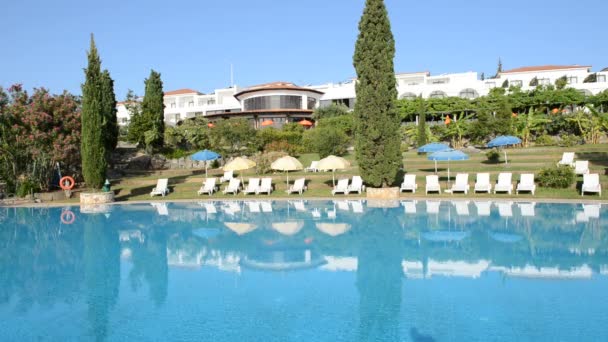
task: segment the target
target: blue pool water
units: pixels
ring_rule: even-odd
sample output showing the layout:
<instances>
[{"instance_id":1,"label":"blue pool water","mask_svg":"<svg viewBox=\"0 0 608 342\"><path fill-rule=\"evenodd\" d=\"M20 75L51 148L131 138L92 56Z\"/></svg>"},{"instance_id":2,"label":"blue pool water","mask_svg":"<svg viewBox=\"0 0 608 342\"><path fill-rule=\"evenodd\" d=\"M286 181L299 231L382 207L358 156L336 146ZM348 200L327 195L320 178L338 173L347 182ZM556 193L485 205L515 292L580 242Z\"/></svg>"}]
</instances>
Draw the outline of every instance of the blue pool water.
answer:
<instances>
[{"instance_id":1,"label":"blue pool water","mask_svg":"<svg viewBox=\"0 0 608 342\"><path fill-rule=\"evenodd\" d=\"M358 201L240 202L134 204L82 209L78 207L54 208L0 208L0 341L408 341L608 341L608 207L598 205L495 202L445 202L404 201L391 208L377 208Z\"/></svg>"}]
</instances>

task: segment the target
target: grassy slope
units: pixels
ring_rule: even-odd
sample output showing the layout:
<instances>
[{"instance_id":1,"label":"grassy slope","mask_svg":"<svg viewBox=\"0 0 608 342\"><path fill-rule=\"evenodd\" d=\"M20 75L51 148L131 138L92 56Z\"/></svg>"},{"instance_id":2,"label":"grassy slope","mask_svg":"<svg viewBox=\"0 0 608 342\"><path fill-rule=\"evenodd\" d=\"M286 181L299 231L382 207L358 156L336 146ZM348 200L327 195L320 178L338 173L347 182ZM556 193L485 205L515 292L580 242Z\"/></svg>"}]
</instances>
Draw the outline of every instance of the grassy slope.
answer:
<instances>
[{"instance_id":1,"label":"grassy slope","mask_svg":"<svg viewBox=\"0 0 608 342\"><path fill-rule=\"evenodd\" d=\"M508 149L509 164L487 164L484 152L470 154L470 160L450 163L452 179L457 172L470 172L471 187L473 186L476 172L491 172L491 180L495 182L498 172L512 172L514 183L519 179L519 172L537 172L543 167L555 165L564 151L576 151L576 160L589 160L591 172L600 174L602 186L608 192L608 178L605 174L608 167L608 145L586 145L569 148L551 147ZM185 199L208 198L208 196L197 196L196 192L204 179L204 170L171 170L127 176L113 181L113 189L117 191L117 201L150 199L149 193L158 178L169 178L172 191L165 199ZM290 181L302 176L307 178L308 190L305 194L309 197L326 197L331 195L332 172L311 173L290 172ZM427 160L425 155L419 155L414 151L404 153L405 172L416 174L419 188L417 195L424 195L424 175L434 174L434 163ZM583 178L579 176L575 185L568 189L558 189L538 188L534 198L581 198L578 189ZM278 172L272 175L275 189L270 198L285 197L285 173ZM346 156L354 165L349 169L336 172L336 179L358 174L353 155ZM438 169L444 189L447 181L447 163L439 162ZM467 195L455 194L428 195L430 197L490 197L490 195L472 194ZM312 160L317 160L318 156L314 154L305 154L299 157L303 165L308 166ZM516 196L498 195L502 197L533 198L528 193ZM235 198L234 195L223 195L219 192L213 198ZM241 174L245 178L256 175L250 170ZM210 175L218 176L222 174L221 170L210 170ZM252 195L237 195L236 198L257 197ZM585 199L593 199L599 196L585 196ZM413 195L403 193L402 197L412 197ZM351 197L358 196L351 193Z\"/></svg>"}]
</instances>

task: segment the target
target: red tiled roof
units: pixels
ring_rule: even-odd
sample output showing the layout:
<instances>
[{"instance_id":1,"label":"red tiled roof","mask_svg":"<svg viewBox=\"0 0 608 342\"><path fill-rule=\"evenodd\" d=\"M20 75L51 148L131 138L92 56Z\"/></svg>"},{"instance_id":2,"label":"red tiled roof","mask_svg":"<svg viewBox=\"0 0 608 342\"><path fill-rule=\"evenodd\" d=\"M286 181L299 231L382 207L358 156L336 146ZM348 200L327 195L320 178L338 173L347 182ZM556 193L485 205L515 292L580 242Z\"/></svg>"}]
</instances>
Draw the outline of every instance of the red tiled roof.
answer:
<instances>
[{"instance_id":1,"label":"red tiled roof","mask_svg":"<svg viewBox=\"0 0 608 342\"><path fill-rule=\"evenodd\" d=\"M192 89L184 88L186 89L181 89L170 91L164 93L165 96L175 95L194 94L201 94L197 91Z\"/></svg>"},{"instance_id":2,"label":"red tiled roof","mask_svg":"<svg viewBox=\"0 0 608 342\"><path fill-rule=\"evenodd\" d=\"M530 66L517 68L501 72L501 74L510 73L529 72L540 71L544 71L561 70L568 69L591 68L591 66L571 65L546 65L542 66Z\"/></svg>"},{"instance_id":3,"label":"red tiled roof","mask_svg":"<svg viewBox=\"0 0 608 342\"><path fill-rule=\"evenodd\" d=\"M280 81L278 82L274 82L257 85L244 89L233 96L237 97L247 93L258 91L269 90L290 90L309 91L321 94L323 94L323 92L313 89L308 88L300 87L290 82L284 82Z\"/></svg>"}]
</instances>

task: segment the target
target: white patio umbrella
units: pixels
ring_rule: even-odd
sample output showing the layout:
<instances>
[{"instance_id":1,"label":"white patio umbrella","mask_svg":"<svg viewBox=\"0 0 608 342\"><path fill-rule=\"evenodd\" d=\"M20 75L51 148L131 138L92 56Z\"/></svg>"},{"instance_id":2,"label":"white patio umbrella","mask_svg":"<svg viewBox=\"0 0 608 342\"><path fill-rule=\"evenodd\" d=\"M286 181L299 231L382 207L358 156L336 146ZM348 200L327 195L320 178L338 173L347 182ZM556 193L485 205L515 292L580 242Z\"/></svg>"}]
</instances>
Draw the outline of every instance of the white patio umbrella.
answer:
<instances>
[{"instance_id":1,"label":"white patio umbrella","mask_svg":"<svg viewBox=\"0 0 608 342\"><path fill-rule=\"evenodd\" d=\"M240 171L244 170L249 169L256 166L256 164L254 161L240 157L237 157L225 165L224 164L223 170L226 171ZM243 183L243 178L241 173L241 183Z\"/></svg>"},{"instance_id":2,"label":"white patio umbrella","mask_svg":"<svg viewBox=\"0 0 608 342\"><path fill-rule=\"evenodd\" d=\"M332 170L332 178L333 184L335 187L335 169L345 169L350 167L350 162L343 158L332 155L327 157L320 160L317 167L320 170Z\"/></svg>"},{"instance_id":3,"label":"white patio umbrella","mask_svg":"<svg viewBox=\"0 0 608 342\"><path fill-rule=\"evenodd\" d=\"M302 170L304 168L300 161L293 157L289 156L284 156L274 161L271 165L271 169L276 170L285 171L287 178L287 186L289 186L289 182L288 171Z\"/></svg>"}]
</instances>

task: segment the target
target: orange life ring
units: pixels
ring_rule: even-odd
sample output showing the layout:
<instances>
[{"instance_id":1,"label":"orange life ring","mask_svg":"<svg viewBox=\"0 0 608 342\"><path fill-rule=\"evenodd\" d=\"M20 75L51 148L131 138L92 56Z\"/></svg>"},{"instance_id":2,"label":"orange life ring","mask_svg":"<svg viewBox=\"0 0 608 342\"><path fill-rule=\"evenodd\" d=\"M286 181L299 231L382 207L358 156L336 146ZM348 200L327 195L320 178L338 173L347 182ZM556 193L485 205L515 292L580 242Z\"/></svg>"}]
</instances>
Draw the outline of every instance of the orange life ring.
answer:
<instances>
[{"instance_id":1,"label":"orange life ring","mask_svg":"<svg viewBox=\"0 0 608 342\"><path fill-rule=\"evenodd\" d=\"M75 214L70 210L66 210L62 211L60 219L63 224L72 224L75 220Z\"/></svg>"},{"instance_id":2,"label":"orange life ring","mask_svg":"<svg viewBox=\"0 0 608 342\"><path fill-rule=\"evenodd\" d=\"M61 189L66 190L70 190L74 188L75 182L73 178L69 176L65 176L60 179L60 185ZM65 183L67 182L68 184Z\"/></svg>"}]
</instances>

